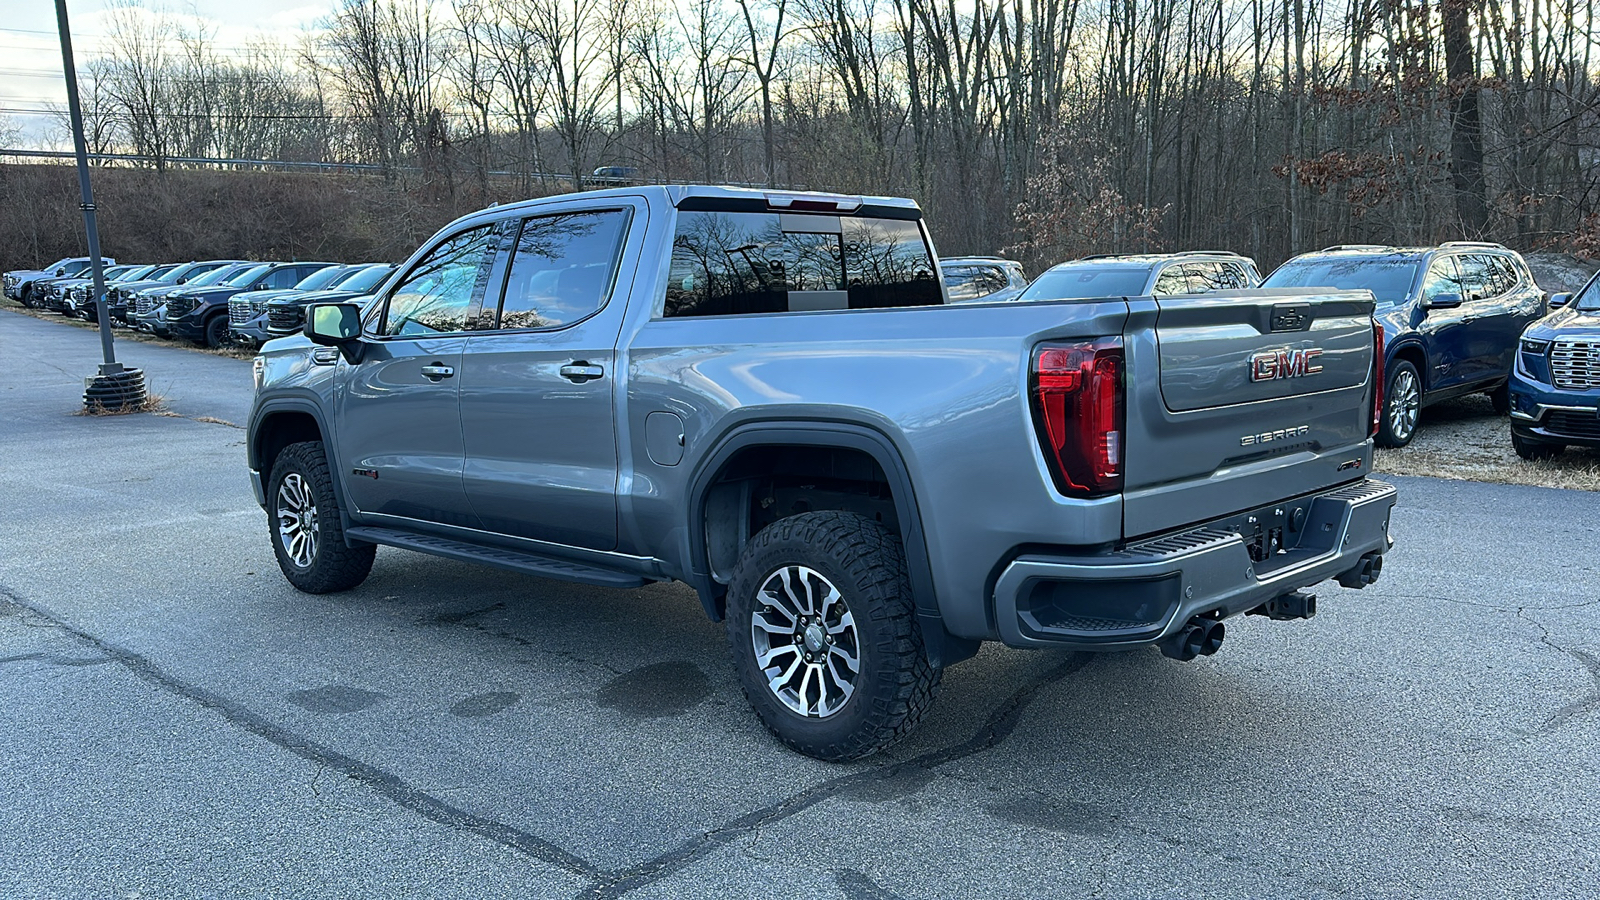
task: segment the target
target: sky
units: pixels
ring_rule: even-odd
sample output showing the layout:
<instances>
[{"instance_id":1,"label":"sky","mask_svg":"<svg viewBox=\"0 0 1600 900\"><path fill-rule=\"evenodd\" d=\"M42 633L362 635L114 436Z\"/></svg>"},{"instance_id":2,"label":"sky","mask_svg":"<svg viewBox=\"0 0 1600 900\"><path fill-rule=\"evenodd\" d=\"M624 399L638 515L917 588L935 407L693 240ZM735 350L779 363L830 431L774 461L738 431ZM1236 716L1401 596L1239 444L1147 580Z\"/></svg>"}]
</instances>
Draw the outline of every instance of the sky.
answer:
<instances>
[{"instance_id":1,"label":"sky","mask_svg":"<svg viewBox=\"0 0 1600 900\"><path fill-rule=\"evenodd\" d=\"M55 117L42 111L53 105L66 106L66 90L53 0L0 0L0 116L21 130L23 148L70 149L70 143L60 131ZM240 46L265 37L293 45L300 33L333 11L336 0L189 0L185 2L146 2L145 7L200 18L216 35L215 42L221 47ZM76 61L81 66L101 51L108 12L119 0L67 0Z\"/></svg>"}]
</instances>

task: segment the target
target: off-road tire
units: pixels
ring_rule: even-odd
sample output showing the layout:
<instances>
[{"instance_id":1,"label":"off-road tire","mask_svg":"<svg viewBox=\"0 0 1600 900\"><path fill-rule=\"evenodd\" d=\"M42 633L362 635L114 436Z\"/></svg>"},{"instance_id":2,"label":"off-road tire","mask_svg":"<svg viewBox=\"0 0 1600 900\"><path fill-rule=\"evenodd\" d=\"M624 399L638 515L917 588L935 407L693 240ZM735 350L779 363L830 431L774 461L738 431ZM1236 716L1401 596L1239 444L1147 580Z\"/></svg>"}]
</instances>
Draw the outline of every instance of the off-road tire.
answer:
<instances>
[{"instance_id":1,"label":"off-road tire","mask_svg":"<svg viewBox=\"0 0 1600 900\"><path fill-rule=\"evenodd\" d=\"M1566 445L1538 441L1527 439L1513 431L1511 435L1512 445L1518 456L1525 460L1534 461L1553 458L1564 451Z\"/></svg>"},{"instance_id":2,"label":"off-road tire","mask_svg":"<svg viewBox=\"0 0 1600 900\"><path fill-rule=\"evenodd\" d=\"M1511 408L1511 401L1508 384L1504 384L1488 393L1494 415L1502 417L1510 416Z\"/></svg>"},{"instance_id":3,"label":"off-road tire","mask_svg":"<svg viewBox=\"0 0 1600 900\"><path fill-rule=\"evenodd\" d=\"M361 584L369 574L375 559L376 545L362 543L352 547L346 545L336 493L322 442L313 441L292 444L282 449L273 464L266 492L270 538L280 569L291 584L303 592L317 594L348 590ZM283 480L295 473L310 487L317 513L317 541L310 565L302 567L296 564L285 546L278 521L277 506Z\"/></svg>"},{"instance_id":4,"label":"off-road tire","mask_svg":"<svg viewBox=\"0 0 1600 900\"><path fill-rule=\"evenodd\" d=\"M1414 438L1420 423L1421 395L1421 380L1414 365L1407 360L1396 359L1385 376L1385 397L1376 442L1379 447L1398 448L1406 446ZM1417 392L1417 421L1412 423L1409 431L1396 432L1394 409L1400 400L1400 393L1406 383L1403 373L1409 373L1410 383Z\"/></svg>"},{"instance_id":5,"label":"off-road tire","mask_svg":"<svg viewBox=\"0 0 1600 900\"><path fill-rule=\"evenodd\" d=\"M802 754L833 763L852 760L881 751L911 732L933 702L942 672L928 661L911 591L901 541L880 523L859 514L824 510L783 518L761 530L746 546L734 571L727 600L727 623L734 661L742 688L761 721L781 741ZM837 711L823 718L801 715L778 700L758 662L752 639L752 616L764 604L757 594L770 577L784 567L797 565L813 569L836 587L856 624L860 661L853 692Z\"/></svg>"}]
</instances>

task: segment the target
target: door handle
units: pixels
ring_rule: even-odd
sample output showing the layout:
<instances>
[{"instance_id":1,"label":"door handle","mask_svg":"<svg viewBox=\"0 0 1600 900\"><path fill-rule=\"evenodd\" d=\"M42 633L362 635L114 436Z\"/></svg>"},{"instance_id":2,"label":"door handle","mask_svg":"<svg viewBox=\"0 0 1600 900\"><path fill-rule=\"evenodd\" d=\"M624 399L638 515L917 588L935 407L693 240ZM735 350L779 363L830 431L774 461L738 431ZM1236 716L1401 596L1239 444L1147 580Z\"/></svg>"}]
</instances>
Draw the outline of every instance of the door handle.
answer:
<instances>
[{"instance_id":1,"label":"door handle","mask_svg":"<svg viewBox=\"0 0 1600 900\"><path fill-rule=\"evenodd\" d=\"M420 371L422 375L436 382L444 378L452 377L455 373L454 368L442 365L435 364L421 367Z\"/></svg>"},{"instance_id":2,"label":"door handle","mask_svg":"<svg viewBox=\"0 0 1600 900\"><path fill-rule=\"evenodd\" d=\"M559 371L561 376L576 383L581 384L590 380L602 378L605 372L602 367L590 364L586 361L581 360L562 366Z\"/></svg>"}]
</instances>

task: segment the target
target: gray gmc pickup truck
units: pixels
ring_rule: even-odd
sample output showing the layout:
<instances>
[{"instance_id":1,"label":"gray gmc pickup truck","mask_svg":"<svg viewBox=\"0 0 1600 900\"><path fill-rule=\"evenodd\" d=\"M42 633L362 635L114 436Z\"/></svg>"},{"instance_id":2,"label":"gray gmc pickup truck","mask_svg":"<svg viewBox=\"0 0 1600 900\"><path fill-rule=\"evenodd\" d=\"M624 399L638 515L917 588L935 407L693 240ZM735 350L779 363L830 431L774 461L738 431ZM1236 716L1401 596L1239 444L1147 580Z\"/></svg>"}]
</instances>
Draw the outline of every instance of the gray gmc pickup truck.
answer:
<instances>
[{"instance_id":1,"label":"gray gmc pickup truck","mask_svg":"<svg viewBox=\"0 0 1600 900\"><path fill-rule=\"evenodd\" d=\"M269 342L254 364L257 390L248 430L248 466L282 572L301 591L349 590L366 578L380 544L570 581L624 588L673 579L694 587L709 617L726 620L739 678L761 721L796 751L837 761L874 753L908 732L929 706L943 670L995 639L1013 647L1118 650L1155 646L1180 660L1217 651L1227 617L1251 611L1279 619L1311 616L1316 598L1301 589L1330 578L1356 588L1378 578L1395 490L1368 477L1381 374L1368 292L1225 291L1208 295L949 305L918 206L908 200L699 187L626 187L494 207L450 223L386 280L371 303L314 305L303 334Z\"/></svg>"}]
</instances>

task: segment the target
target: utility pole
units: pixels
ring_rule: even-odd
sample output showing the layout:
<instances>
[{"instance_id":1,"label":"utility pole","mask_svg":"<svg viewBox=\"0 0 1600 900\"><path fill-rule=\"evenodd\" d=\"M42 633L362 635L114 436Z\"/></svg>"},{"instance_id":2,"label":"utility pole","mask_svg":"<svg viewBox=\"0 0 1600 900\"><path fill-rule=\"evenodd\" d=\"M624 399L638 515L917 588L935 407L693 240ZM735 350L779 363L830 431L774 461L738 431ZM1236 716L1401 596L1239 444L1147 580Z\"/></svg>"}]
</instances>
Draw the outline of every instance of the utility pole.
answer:
<instances>
[{"instance_id":1,"label":"utility pole","mask_svg":"<svg viewBox=\"0 0 1600 900\"><path fill-rule=\"evenodd\" d=\"M92 284L104 360L96 375L85 379L84 403L90 410L115 410L144 404L147 394L142 370L124 368L116 359L107 305L103 265L89 173L86 145L67 10L66 0L55 0L71 123L81 194L81 202L91 263Z\"/></svg>"}]
</instances>

